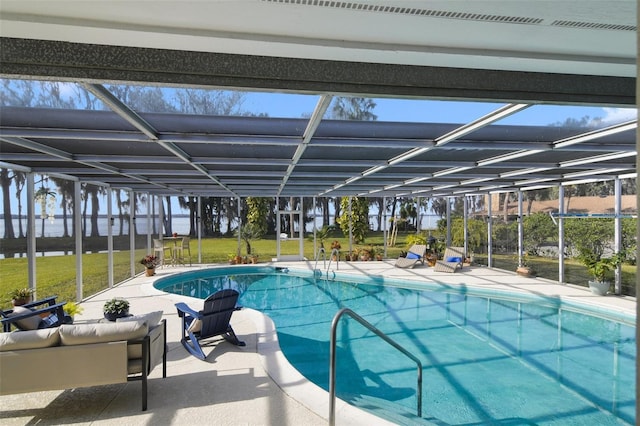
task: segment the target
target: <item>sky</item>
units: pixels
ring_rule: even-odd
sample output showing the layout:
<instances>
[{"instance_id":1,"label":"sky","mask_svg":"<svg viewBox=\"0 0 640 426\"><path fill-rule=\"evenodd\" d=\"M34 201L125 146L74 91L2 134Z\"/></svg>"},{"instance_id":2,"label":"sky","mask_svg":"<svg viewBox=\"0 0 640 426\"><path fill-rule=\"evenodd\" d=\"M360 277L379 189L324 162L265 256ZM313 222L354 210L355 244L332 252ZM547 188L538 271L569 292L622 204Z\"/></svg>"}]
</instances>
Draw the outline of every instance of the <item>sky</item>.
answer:
<instances>
[{"instance_id":1,"label":"sky","mask_svg":"<svg viewBox=\"0 0 640 426\"><path fill-rule=\"evenodd\" d=\"M463 123L475 120L501 107L504 103L468 102L424 100L375 98L376 106L373 112L378 116L377 121ZM581 119L586 116L592 118L601 118L608 124L619 123L637 118L637 109L631 108L594 107L557 105L536 105L502 120L496 123L508 125L548 125L554 123L563 123L567 118ZM267 111L271 117L283 117L298 118L302 116L309 116L317 104L319 96L315 95L298 95L271 93L248 93L243 104L244 108L250 111Z\"/></svg>"}]
</instances>

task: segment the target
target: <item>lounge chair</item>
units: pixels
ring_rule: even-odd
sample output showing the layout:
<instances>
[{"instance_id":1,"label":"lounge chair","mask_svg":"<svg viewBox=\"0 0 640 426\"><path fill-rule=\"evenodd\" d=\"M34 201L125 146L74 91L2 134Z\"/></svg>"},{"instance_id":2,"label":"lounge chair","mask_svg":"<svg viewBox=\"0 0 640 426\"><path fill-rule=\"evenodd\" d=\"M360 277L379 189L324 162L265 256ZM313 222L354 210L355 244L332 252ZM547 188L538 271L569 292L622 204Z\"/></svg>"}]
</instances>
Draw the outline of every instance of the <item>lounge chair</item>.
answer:
<instances>
[{"instance_id":1,"label":"lounge chair","mask_svg":"<svg viewBox=\"0 0 640 426\"><path fill-rule=\"evenodd\" d=\"M202 311L196 311L190 308L184 303L178 303L175 305L182 323L182 335L181 342L187 351L196 357L202 360L206 359L200 341L218 336L222 336L226 340L238 346L245 346L245 343L239 340L230 324L230 320L233 312L242 308L236 306L237 300L240 294L235 290L228 289L219 291L205 299Z\"/></svg>"},{"instance_id":2,"label":"lounge chair","mask_svg":"<svg viewBox=\"0 0 640 426\"><path fill-rule=\"evenodd\" d=\"M7 332L11 331L11 327L13 326L21 330L29 330L55 327L72 321L70 317L65 316L63 307L66 302L56 303L56 296L52 296L16 307L12 309L3 311L0 310L0 314L3 332Z\"/></svg>"},{"instance_id":3,"label":"lounge chair","mask_svg":"<svg viewBox=\"0 0 640 426\"><path fill-rule=\"evenodd\" d=\"M434 266L434 270L440 272L447 272L454 273L458 268L462 269L465 256L464 252L464 248L460 247L446 247L443 257L443 260L438 260Z\"/></svg>"},{"instance_id":4,"label":"lounge chair","mask_svg":"<svg viewBox=\"0 0 640 426\"><path fill-rule=\"evenodd\" d=\"M400 257L396 260L395 267L402 268L412 268L419 262L424 265L426 252L426 245L419 245L415 244L408 251L406 257Z\"/></svg>"}]
</instances>

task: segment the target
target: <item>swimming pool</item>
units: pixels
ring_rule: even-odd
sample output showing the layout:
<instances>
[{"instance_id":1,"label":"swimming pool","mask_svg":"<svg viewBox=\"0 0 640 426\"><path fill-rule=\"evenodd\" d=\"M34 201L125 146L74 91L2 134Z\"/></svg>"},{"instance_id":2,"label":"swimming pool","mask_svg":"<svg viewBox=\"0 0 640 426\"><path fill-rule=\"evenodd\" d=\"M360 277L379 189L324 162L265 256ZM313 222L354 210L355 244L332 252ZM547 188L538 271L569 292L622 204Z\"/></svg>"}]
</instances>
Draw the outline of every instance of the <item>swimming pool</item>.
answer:
<instances>
[{"instance_id":1,"label":"swimming pool","mask_svg":"<svg viewBox=\"0 0 640 426\"><path fill-rule=\"evenodd\" d=\"M218 268L178 274L158 280L155 285L159 290L202 298L222 288L235 288L241 293L240 304L263 312L275 322L282 351L293 366L311 381L328 390L328 343L331 320L341 307L349 307L419 357L423 365L423 422L455 424L635 424L635 320L612 312L609 319L601 318L606 312L584 312L580 307L545 298L525 297L493 291L476 291L466 288L460 293L434 285L392 281L374 278L339 275L340 281L322 279L307 271L279 271L271 266ZM416 424L416 365L354 321L346 318L340 322L337 363L337 395L343 400L397 423Z\"/></svg>"}]
</instances>

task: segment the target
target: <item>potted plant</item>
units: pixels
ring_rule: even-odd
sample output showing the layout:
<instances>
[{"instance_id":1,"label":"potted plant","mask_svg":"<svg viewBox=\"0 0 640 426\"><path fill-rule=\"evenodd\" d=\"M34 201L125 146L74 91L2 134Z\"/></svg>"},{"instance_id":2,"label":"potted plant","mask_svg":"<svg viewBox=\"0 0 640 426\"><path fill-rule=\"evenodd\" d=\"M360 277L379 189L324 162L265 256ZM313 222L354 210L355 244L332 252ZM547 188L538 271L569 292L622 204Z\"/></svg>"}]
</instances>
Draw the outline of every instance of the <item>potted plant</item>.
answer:
<instances>
[{"instance_id":1,"label":"potted plant","mask_svg":"<svg viewBox=\"0 0 640 426\"><path fill-rule=\"evenodd\" d=\"M517 266L516 271L518 275L530 277L535 276L535 272L529 264L528 255L526 252L522 257L521 263Z\"/></svg>"},{"instance_id":2,"label":"potted plant","mask_svg":"<svg viewBox=\"0 0 640 426\"><path fill-rule=\"evenodd\" d=\"M77 303L73 302L67 302L63 307L63 308L65 315L65 323L73 323L74 318L76 314L80 314L83 312L84 308L78 305Z\"/></svg>"},{"instance_id":3,"label":"potted plant","mask_svg":"<svg viewBox=\"0 0 640 426\"><path fill-rule=\"evenodd\" d=\"M231 266L232 265L236 264L236 260L235 259L236 255L235 253L232 253L228 254L228 262Z\"/></svg>"},{"instance_id":4,"label":"potted plant","mask_svg":"<svg viewBox=\"0 0 640 426\"><path fill-rule=\"evenodd\" d=\"M610 277L612 271L616 269L623 262L625 255L623 252L615 253L610 257L605 258L591 251L584 250L579 257L580 262L586 266L589 273L593 278L593 280L589 280L588 283L590 289L593 294L600 295L606 295L610 287L611 283L606 279Z\"/></svg>"},{"instance_id":5,"label":"potted plant","mask_svg":"<svg viewBox=\"0 0 640 426\"><path fill-rule=\"evenodd\" d=\"M239 235L241 239L245 242L247 255L250 256L252 247L251 246L251 242L256 239L262 238L264 232L259 226L254 223L248 223L240 228ZM238 235L238 231L236 231L236 235Z\"/></svg>"},{"instance_id":6,"label":"potted plant","mask_svg":"<svg viewBox=\"0 0 640 426\"><path fill-rule=\"evenodd\" d=\"M149 276L153 276L155 273L155 268L158 264L158 260L157 256L149 254L147 255L141 259L140 263L144 265L146 269L146 275Z\"/></svg>"},{"instance_id":7,"label":"potted plant","mask_svg":"<svg viewBox=\"0 0 640 426\"><path fill-rule=\"evenodd\" d=\"M9 294L11 298L13 306L21 306L27 303L31 302L32 296L34 292L34 289L28 288L22 288L13 290Z\"/></svg>"},{"instance_id":8,"label":"potted plant","mask_svg":"<svg viewBox=\"0 0 640 426\"><path fill-rule=\"evenodd\" d=\"M125 317L129 315L129 303L127 300L119 298L114 298L105 302L103 309L103 313L105 318L110 321L114 321L118 318Z\"/></svg>"},{"instance_id":9,"label":"potted plant","mask_svg":"<svg viewBox=\"0 0 640 426\"><path fill-rule=\"evenodd\" d=\"M332 254L332 260L337 261L339 258L339 250L341 249L341 245L339 241L338 240L334 240L331 244L331 250L333 254L333 250L337 250L338 251L338 255Z\"/></svg>"},{"instance_id":10,"label":"potted plant","mask_svg":"<svg viewBox=\"0 0 640 426\"><path fill-rule=\"evenodd\" d=\"M319 241L320 244L320 248L324 248L324 242L329 236L330 232L330 228L327 226L323 226L322 228L316 231L316 237Z\"/></svg>"}]
</instances>

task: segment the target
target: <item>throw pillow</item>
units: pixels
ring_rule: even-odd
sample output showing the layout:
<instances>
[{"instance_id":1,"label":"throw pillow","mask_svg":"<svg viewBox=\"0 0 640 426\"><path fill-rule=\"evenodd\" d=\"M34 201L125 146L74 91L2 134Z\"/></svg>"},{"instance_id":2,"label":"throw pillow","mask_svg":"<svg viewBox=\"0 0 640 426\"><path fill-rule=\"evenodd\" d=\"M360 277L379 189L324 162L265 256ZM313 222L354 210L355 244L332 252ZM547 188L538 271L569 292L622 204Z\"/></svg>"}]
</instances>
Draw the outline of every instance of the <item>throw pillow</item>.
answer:
<instances>
[{"instance_id":1,"label":"throw pillow","mask_svg":"<svg viewBox=\"0 0 640 426\"><path fill-rule=\"evenodd\" d=\"M460 257L447 257L446 260L448 262L462 262L462 258Z\"/></svg>"},{"instance_id":2,"label":"throw pillow","mask_svg":"<svg viewBox=\"0 0 640 426\"><path fill-rule=\"evenodd\" d=\"M412 252L408 252L406 256L407 259L420 259L420 256L417 254Z\"/></svg>"},{"instance_id":3,"label":"throw pillow","mask_svg":"<svg viewBox=\"0 0 640 426\"><path fill-rule=\"evenodd\" d=\"M189 332L196 333L200 332L202 327L202 321L199 319L194 319L189 326L188 329Z\"/></svg>"},{"instance_id":4,"label":"throw pillow","mask_svg":"<svg viewBox=\"0 0 640 426\"><path fill-rule=\"evenodd\" d=\"M116 319L116 322L141 321L146 322L149 328L153 328L158 325L161 320L163 315L163 311L156 311L148 313L119 318Z\"/></svg>"},{"instance_id":5,"label":"throw pillow","mask_svg":"<svg viewBox=\"0 0 640 426\"><path fill-rule=\"evenodd\" d=\"M48 329L22 331L17 331L0 333L0 352L7 351L15 351L27 349L35 349L56 346L60 344L60 337L58 332L58 328L50 328Z\"/></svg>"},{"instance_id":6,"label":"throw pillow","mask_svg":"<svg viewBox=\"0 0 640 426\"><path fill-rule=\"evenodd\" d=\"M143 338L148 332L148 327L146 322L137 322L115 323L94 323L67 325L66 324L59 327L59 332L62 345L77 345L108 342L126 340L134 340Z\"/></svg>"},{"instance_id":7,"label":"throw pillow","mask_svg":"<svg viewBox=\"0 0 640 426\"><path fill-rule=\"evenodd\" d=\"M19 329L24 330L36 330L39 326L42 319L39 315L34 315L17 321L16 320L15 324ZM21 306L17 306L13 308L13 312L8 316L11 317L26 313L33 312L31 309Z\"/></svg>"}]
</instances>

